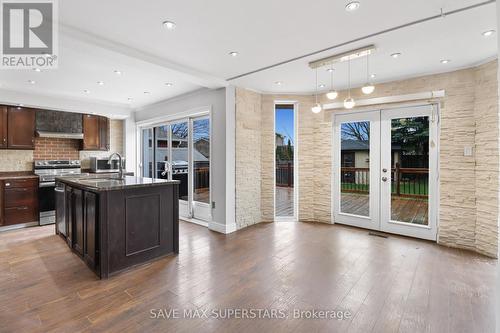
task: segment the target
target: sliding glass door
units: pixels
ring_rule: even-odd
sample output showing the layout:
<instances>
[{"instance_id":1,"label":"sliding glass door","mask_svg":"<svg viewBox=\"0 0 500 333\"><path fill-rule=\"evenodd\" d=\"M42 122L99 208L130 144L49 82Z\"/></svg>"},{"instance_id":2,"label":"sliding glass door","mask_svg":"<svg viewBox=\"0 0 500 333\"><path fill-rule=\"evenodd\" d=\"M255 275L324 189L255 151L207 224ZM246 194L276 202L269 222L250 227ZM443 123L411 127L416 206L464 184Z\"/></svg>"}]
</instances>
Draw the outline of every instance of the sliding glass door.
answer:
<instances>
[{"instance_id":1,"label":"sliding glass door","mask_svg":"<svg viewBox=\"0 0 500 333\"><path fill-rule=\"evenodd\" d=\"M142 176L147 177L180 181L179 190L179 213L182 217L199 219L207 221L211 220L210 177L210 120L208 116L173 121L149 128L142 129L142 161L140 165Z\"/></svg>"}]
</instances>

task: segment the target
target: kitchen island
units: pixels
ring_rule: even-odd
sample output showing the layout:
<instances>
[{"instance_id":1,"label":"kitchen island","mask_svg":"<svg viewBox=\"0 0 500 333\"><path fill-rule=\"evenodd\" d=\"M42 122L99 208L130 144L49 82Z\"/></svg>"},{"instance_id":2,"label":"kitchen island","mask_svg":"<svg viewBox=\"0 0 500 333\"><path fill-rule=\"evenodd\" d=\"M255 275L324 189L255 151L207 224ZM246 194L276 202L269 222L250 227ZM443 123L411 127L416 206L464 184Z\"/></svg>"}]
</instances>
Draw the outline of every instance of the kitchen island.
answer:
<instances>
[{"instance_id":1,"label":"kitchen island","mask_svg":"<svg viewBox=\"0 0 500 333\"><path fill-rule=\"evenodd\" d=\"M174 181L128 176L121 179L116 175L104 175L95 174L82 177L56 177L56 231L67 243L70 248L102 279L130 268L161 257L178 253L179 246L178 211L178 181Z\"/></svg>"}]
</instances>

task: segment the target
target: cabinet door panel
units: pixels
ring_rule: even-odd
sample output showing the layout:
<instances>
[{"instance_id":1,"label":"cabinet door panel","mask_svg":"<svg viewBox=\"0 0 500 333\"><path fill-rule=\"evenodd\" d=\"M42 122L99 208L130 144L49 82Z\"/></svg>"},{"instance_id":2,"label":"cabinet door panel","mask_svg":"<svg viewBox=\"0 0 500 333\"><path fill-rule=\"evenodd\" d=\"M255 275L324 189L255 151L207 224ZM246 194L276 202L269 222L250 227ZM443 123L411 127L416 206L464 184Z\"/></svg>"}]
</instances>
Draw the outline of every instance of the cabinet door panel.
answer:
<instances>
[{"instance_id":1,"label":"cabinet door panel","mask_svg":"<svg viewBox=\"0 0 500 333\"><path fill-rule=\"evenodd\" d=\"M83 204L83 192L77 189L73 189L72 199L73 203L73 248L79 255L83 255L84 243L84 227Z\"/></svg>"},{"instance_id":2,"label":"cabinet door panel","mask_svg":"<svg viewBox=\"0 0 500 333\"><path fill-rule=\"evenodd\" d=\"M83 149L86 150L99 150L99 117L95 115L83 115L83 128L84 132Z\"/></svg>"},{"instance_id":3,"label":"cabinet door panel","mask_svg":"<svg viewBox=\"0 0 500 333\"><path fill-rule=\"evenodd\" d=\"M109 122L108 118L104 117L100 117L99 120L99 149L102 150L109 150Z\"/></svg>"},{"instance_id":4,"label":"cabinet door panel","mask_svg":"<svg viewBox=\"0 0 500 333\"><path fill-rule=\"evenodd\" d=\"M4 183L1 179L0 181L0 226L4 225L5 221L4 220L4 204L3 206L4 198Z\"/></svg>"},{"instance_id":5,"label":"cabinet door panel","mask_svg":"<svg viewBox=\"0 0 500 333\"><path fill-rule=\"evenodd\" d=\"M8 110L8 147L15 149L34 149L35 121L35 110L26 108L10 107Z\"/></svg>"},{"instance_id":6,"label":"cabinet door panel","mask_svg":"<svg viewBox=\"0 0 500 333\"><path fill-rule=\"evenodd\" d=\"M97 259L96 261L97 255L97 205L96 194L89 192L85 192L84 199L84 222L85 237L84 258L86 262L92 269L96 269Z\"/></svg>"},{"instance_id":7,"label":"cabinet door panel","mask_svg":"<svg viewBox=\"0 0 500 333\"><path fill-rule=\"evenodd\" d=\"M7 107L3 106L0 106L0 148L8 148L7 139L8 120L8 116Z\"/></svg>"}]
</instances>

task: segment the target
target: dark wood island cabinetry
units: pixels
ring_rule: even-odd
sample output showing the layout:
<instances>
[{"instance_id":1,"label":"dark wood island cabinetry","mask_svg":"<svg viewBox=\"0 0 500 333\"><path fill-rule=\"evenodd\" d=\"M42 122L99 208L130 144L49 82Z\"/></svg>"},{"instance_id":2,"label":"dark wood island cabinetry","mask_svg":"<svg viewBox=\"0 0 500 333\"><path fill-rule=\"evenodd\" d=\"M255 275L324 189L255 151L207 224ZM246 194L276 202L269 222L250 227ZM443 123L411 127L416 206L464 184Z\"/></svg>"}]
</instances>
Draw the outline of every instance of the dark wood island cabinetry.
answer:
<instances>
[{"instance_id":1,"label":"dark wood island cabinetry","mask_svg":"<svg viewBox=\"0 0 500 333\"><path fill-rule=\"evenodd\" d=\"M137 265L174 253L178 253L178 182L127 176L122 180L112 176L105 178L101 175L92 175L80 179L68 178L58 178L57 182L64 185L64 191L60 194L65 200L56 200L57 221L56 232L62 236L73 250L99 277L104 278ZM58 216L65 216L61 220Z\"/></svg>"}]
</instances>

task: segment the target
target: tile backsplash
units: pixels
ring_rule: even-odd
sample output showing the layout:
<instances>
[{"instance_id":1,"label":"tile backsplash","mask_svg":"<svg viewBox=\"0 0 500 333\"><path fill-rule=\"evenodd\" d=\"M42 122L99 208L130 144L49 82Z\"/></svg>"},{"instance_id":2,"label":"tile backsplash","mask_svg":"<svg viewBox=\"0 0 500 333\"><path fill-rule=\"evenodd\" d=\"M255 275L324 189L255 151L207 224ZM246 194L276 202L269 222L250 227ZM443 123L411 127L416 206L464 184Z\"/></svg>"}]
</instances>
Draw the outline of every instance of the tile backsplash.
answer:
<instances>
[{"instance_id":1,"label":"tile backsplash","mask_svg":"<svg viewBox=\"0 0 500 333\"><path fill-rule=\"evenodd\" d=\"M0 150L0 172L11 171L31 171L33 167L33 150Z\"/></svg>"},{"instance_id":2,"label":"tile backsplash","mask_svg":"<svg viewBox=\"0 0 500 333\"><path fill-rule=\"evenodd\" d=\"M113 152L123 153L123 120L110 120L110 151L80 151L80 141L73 139L49 138L35 138L35 150L7 150L9 149L0 150L0 172L11 171L32 171L33 167L33 161L41 159L80 159L82 164L82 168L90 168L89 158L93 156L102 157L107 157Z\"/></svg>"}]
</instances>

